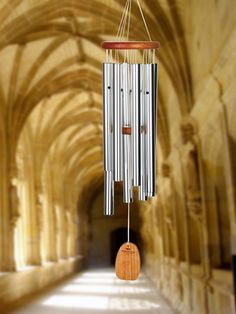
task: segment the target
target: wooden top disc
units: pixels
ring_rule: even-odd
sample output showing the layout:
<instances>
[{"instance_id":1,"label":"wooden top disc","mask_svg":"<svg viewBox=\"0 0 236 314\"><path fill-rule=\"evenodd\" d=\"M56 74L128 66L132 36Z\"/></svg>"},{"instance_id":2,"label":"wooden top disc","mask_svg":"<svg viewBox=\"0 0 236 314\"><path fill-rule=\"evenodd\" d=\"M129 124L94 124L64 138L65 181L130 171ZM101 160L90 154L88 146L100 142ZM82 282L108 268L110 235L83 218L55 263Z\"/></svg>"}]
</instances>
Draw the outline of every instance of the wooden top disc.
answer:
<instances>
[{"instance_id":1,"label":"wooden top disc","mask_svg":"<svg viewBox=\"0 0 236 314\"><path fill-rule=\"evenodd\" d=\"M153 50L154 49L158 49L160 46L159 42L155 41L120 41L115 42L111 41L105 41L101 45L103 49L116 50L142 50L149 49Z\"/></svg>"},{"instance_id":2,"label":"wooden top disc","mask_svg":"<svg viewBox=\"0 0 236 314\"><path fill-rule=\"evenodd\" d=\"M117 277L122 280L135 280L138 278L140 271L141 266L139 250L135 244L128 242L121 246L118 252L115 265L116 273Z\"/></svg>"}]
</instances>

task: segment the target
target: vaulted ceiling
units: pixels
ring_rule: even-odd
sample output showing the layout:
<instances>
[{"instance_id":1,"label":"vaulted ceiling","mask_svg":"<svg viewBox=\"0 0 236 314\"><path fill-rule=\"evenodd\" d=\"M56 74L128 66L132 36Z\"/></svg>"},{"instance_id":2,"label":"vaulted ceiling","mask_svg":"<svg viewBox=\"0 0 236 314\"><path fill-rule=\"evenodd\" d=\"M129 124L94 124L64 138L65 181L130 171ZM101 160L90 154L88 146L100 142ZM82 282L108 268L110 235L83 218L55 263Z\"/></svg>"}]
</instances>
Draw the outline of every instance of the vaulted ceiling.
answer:
<instances>
[{"instance_id":1,"label":"vaulted ceiling","mask_svg":"<svg viewBox=\"0 0 236 314\"><path fill-rule=\"evenodd\" d=\"M104 55L100 45L103 40L112 40L116 34L126 0L0 0L0 100L0 109L6 123L8 135L11 140L11 148L14 157L21 142L28 140L33 149L37 153L35 162L38 176L40 177L46 160L50 159L70 184L78 184L82 182L84 187L92 182L95 187L102 183L102 89L101 66ZM190 19L192 10L200 10L198 5L185 0L145 0L141 1L152 38L161 42L161 48L157 56L160 64L158 138L159 156L167 157L170 150L171 134L170 123L175 124L175 119L190 112L194 103L195 91L192 84L202 75L192 71L193 65L197 70L199 65L189 57L193 45L201 45L200 34L193 34ZM131 24L131 38L139 40L146 39L146 33L135 1L133 1ZM193 43L189 44L189 36L193 36ZM227 26L223 33L227 33Z\"/></svg>"}]
</instances>

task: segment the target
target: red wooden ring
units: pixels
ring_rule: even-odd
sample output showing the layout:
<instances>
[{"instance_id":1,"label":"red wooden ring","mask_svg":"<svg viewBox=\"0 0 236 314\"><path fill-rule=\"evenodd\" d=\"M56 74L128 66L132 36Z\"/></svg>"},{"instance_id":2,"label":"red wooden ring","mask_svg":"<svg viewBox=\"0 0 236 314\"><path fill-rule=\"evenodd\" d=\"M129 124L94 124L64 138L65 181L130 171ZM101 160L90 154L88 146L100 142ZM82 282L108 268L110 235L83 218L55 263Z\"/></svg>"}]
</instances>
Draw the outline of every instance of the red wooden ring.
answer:
<instances>
[{"instance_id":1,"label":"red wooden ring","mask_svg":"<svg viewBox=\"0 0 236 314\"><path fill-rule=\"evenodd\" d=\"M102 43L101 46L103 49L116 50L142 50L149 49L151 50L158 49L160 46L159 42L155 41L126 41L120 42L106 41Z\"/></svg>"}]
</instances>

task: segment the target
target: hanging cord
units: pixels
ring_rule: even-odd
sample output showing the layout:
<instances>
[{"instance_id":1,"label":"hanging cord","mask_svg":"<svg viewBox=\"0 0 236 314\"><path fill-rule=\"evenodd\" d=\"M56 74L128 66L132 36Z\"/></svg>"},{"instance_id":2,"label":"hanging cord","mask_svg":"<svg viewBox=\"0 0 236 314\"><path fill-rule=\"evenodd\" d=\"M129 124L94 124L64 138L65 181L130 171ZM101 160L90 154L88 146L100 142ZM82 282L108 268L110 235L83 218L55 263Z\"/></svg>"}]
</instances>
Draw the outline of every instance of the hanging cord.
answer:
<instances>
[{"instance_id":1,"label":"hanging cord","mask_svg":"<svg viewBox=\"0 0 236 314\"><path fill-rule=\"evenodd\" d=\"M118 30L117 34L116 39L120 41L124 36L124 35L126 28L127 20L130 13L130 9L132 0L127 0L122 16L122 17Z\"/></svg>"},{"instance_id":2,"label":"hanging cord","mask_svg":"<svg viewBox=\"0 0 236 314\"><path fill-rule=\"evenodd\" d=\"M124 10L122 16L119 26L117 33L116 40L118 40L120 36L120 32L122 27L123 27L123 24L127 9L128 3L129 0L127 0Z\"/></svg>"},{"instance_id":3,"label":"hanging cord","mask_svg":"<svg viewBox=\"0 0 236 314\"><path fill-rule=\"evenodd\" d=\"M109 50L106 49L106 63L110 62L109 61Z\"/></svg>"},{"instance_id":4,"label":"hanging cord","mask_svg":"<svg viewBox=\"0 0 236 314\"><path fill-rule=\"evenodd\" d=\"M128 6L126 10L124 19L122 25L119 36L118 35L119 40L122 40L124 36L126 26L127 22L127 17L129 4L128 2Z\"/></svg>"},{"instance_id":5,"label":"hanging cord","mask_svg":"<svg viewBox=\"0 0 236 314\"><path fill-rule=\"evenodd\" d=\"M130 29L131 19L132 1L134 0L127 0L125 6L119 26L116 38L116 40L122 41L122 38L126 37L127 41L129 40ZM139 0L136 0L145 28L148 35L149 40L152 41L150 33L148 28L147 23L145 19L141 5Z\"/></svg>"},{"instance_id":6,"label":"hanging cord","mask_svg":"<svg viewBox=\"0 0 236 314\"><path fill-rule=\"evenodd\" d=\"M130 2L129 14L128 15L128 21L127 36L127 41L129 41L130 27L131 18L132 4L132 0Z\"/></svg>"},{"instance_id":7,"label":"hanging cord","mask_svg":"<svg viewBox=\"0 0 236 314\"><path fill-rule=\"evenodd\" d=\"M130 240L130 203L128 203L128 212L127 227L127 241L129 244Z\"/></svg>"},{"instance_id":8,"label":"hanging cord","mask_svg":"<svg viewBox=\"0 0 236 314\"><path fill-rule=\"evenodd\" d=\"M155 63L155 49L153 49L153 63Z\"/></svg>"},{"instance_id":9,"label":"hanging cord","mask_svg":"<svg viewBox=\"0 0 236 314\"><path fill-rule=\"evenodd\" d=\"M139 6L140 13L142 17L146 30L150 41L152 41L150 33L145 19L141 6L139 0L137 0L138 8Z\"/></svg>"},{"instance_id":10,"label":"hanging cord","mask_svg":"<svg viewBox=\"0 0 236 314\"><path fill-rule=\"evenodd\" d=\"M120 38L120 39L125 38L128 40L129 34L129 24L131 13L131 6L132 0L127 0L129 1L128 4L126 12L126 15L124 21L123 27L121 31ZM127 32L126 30L127 28Z\"/></svg>"}]
</instances>

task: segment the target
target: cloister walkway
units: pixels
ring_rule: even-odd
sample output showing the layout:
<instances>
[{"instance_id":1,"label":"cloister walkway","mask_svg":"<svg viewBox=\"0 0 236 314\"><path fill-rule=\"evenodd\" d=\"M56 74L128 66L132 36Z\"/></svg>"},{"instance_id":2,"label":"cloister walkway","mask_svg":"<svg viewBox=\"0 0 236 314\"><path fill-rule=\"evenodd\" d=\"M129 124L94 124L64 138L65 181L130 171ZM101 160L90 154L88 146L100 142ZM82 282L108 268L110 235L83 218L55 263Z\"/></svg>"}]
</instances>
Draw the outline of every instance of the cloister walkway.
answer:
<instances>
[{"instance_id":1,"label":"cloister walkway","mask_svg":"<svg viewBox=\"0 0 236 314\"><path fill-rule=\"evenodd\" d=\"M115 276L113 269L100 269L98 270L92 270L83 272L54 289L50 291L48 295L44 295L26 306L12 313L19 314L71 314L75 313L80 314L113 314L117 313L164 314L175 314L160 295L154 286L146 276L142 274L138 280L133 282L125 282L118 280Z\"/></svg>"}]
</instances>

